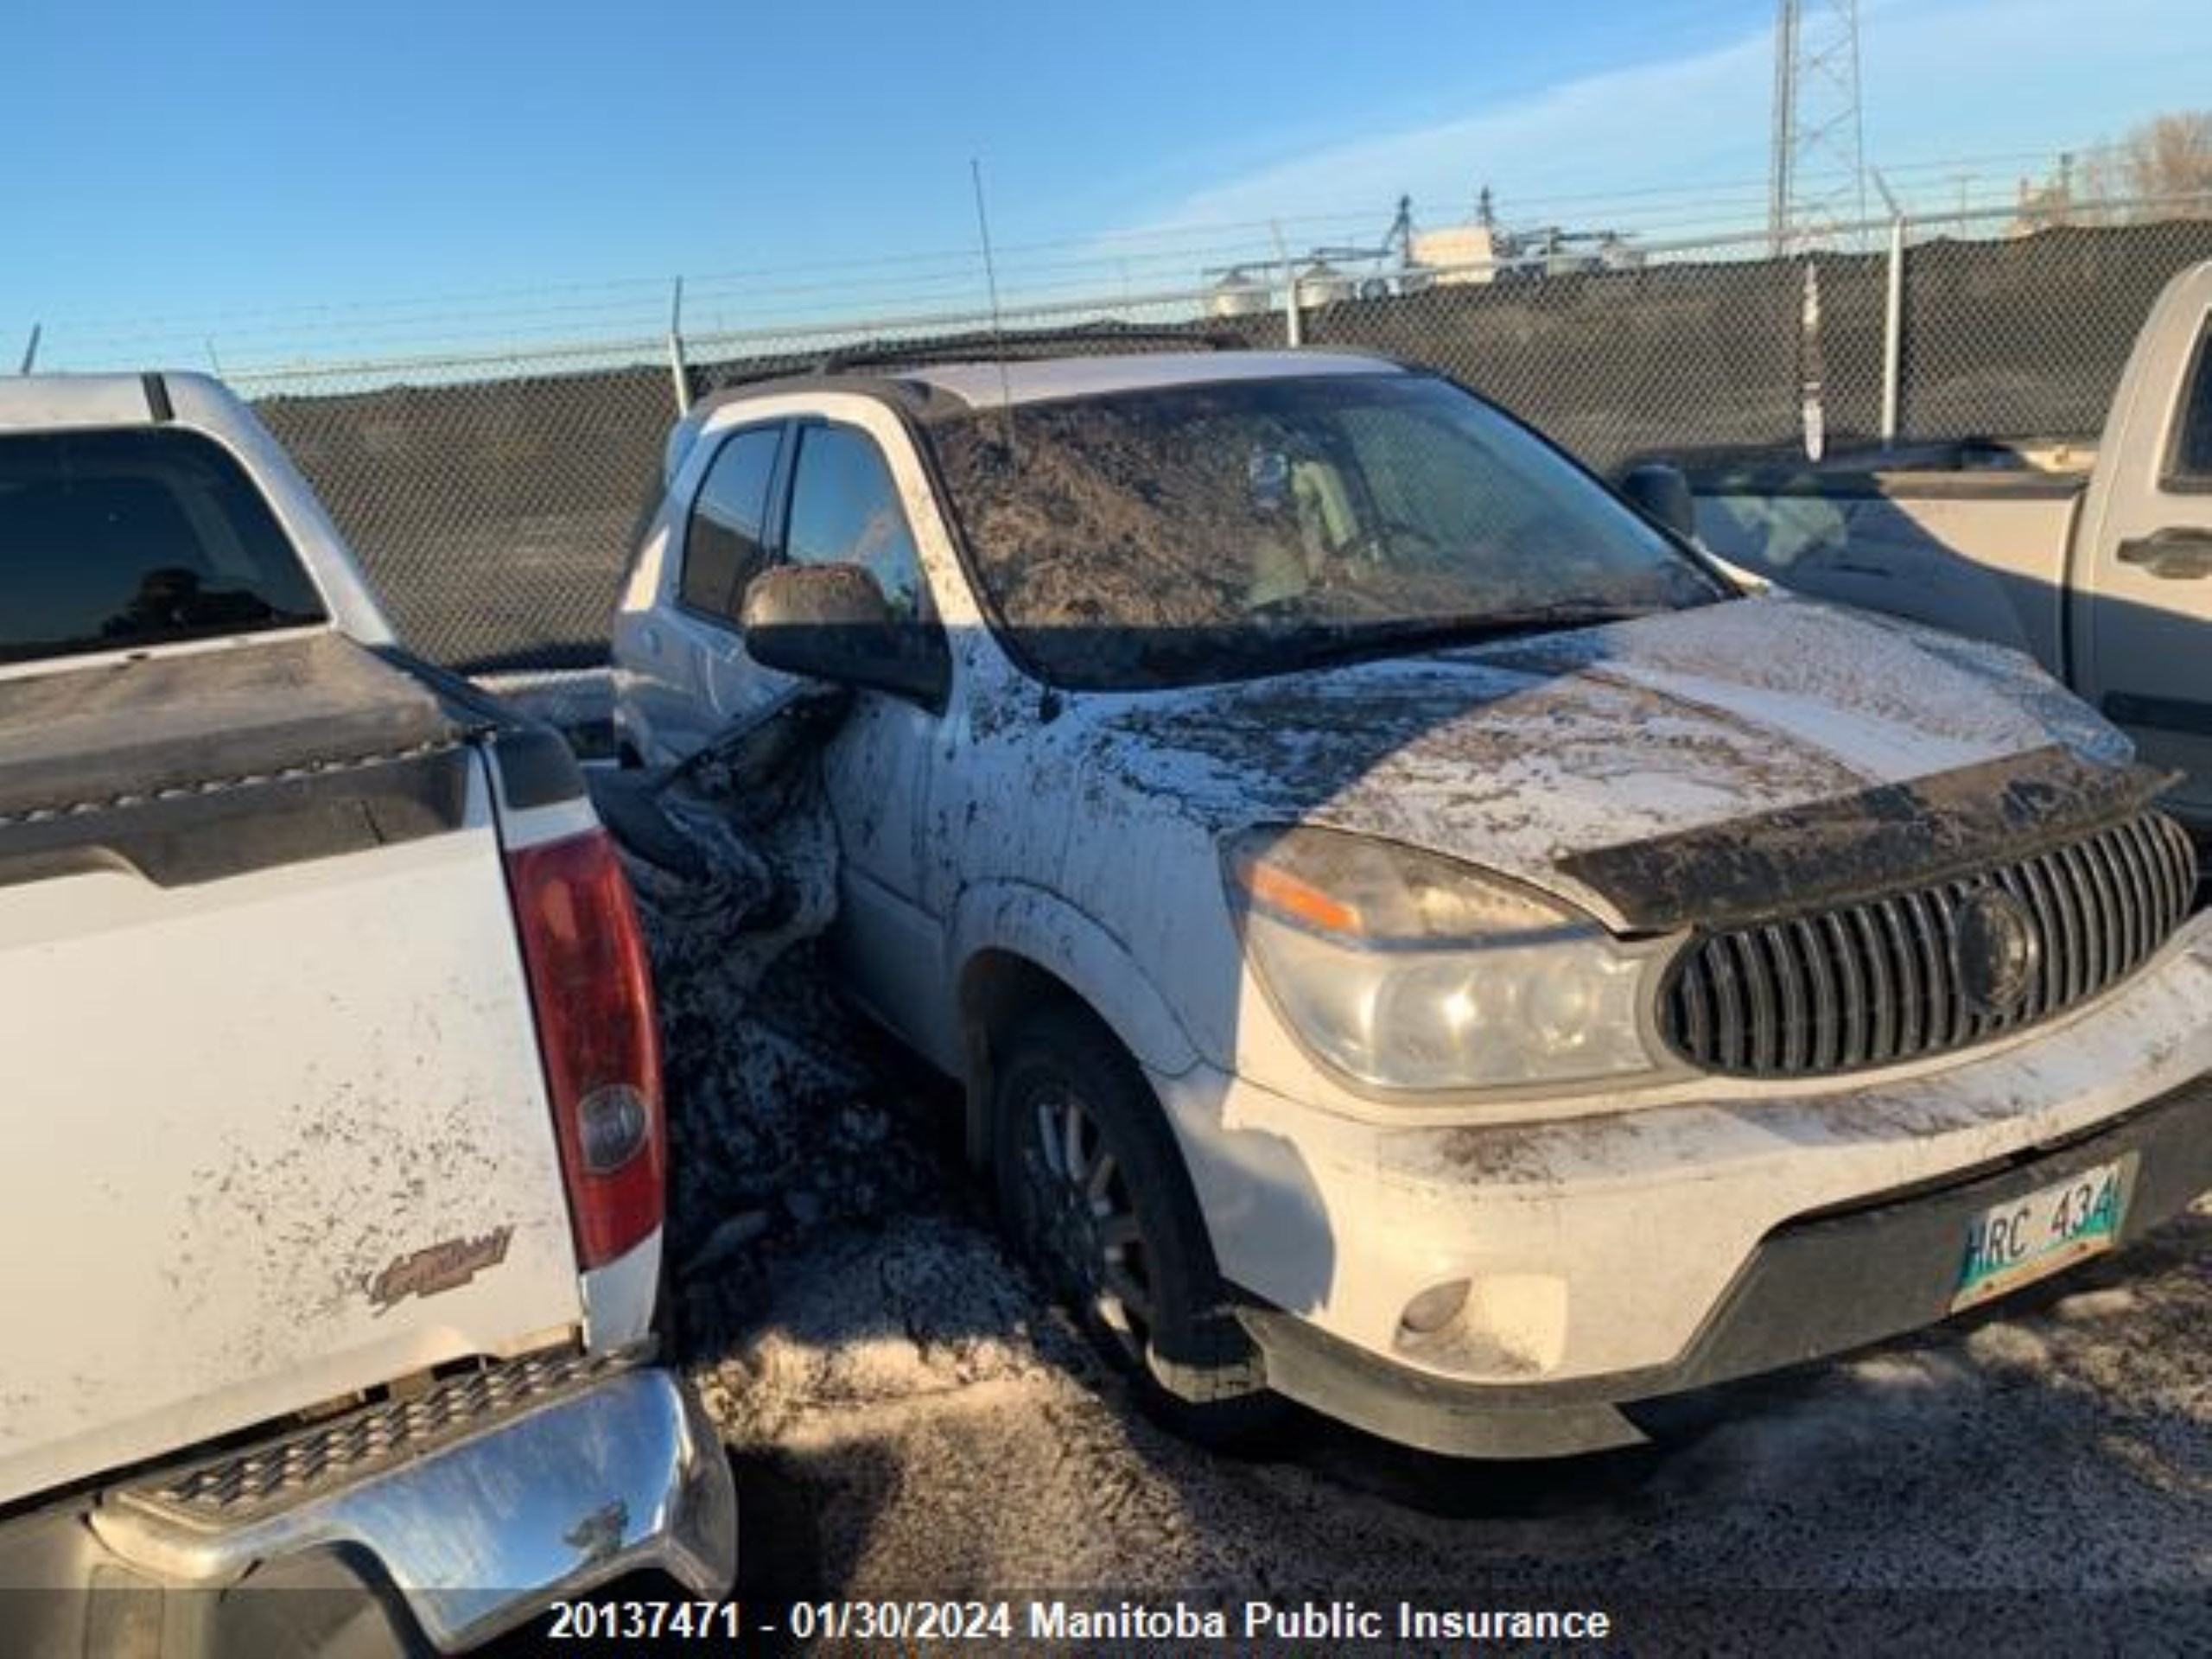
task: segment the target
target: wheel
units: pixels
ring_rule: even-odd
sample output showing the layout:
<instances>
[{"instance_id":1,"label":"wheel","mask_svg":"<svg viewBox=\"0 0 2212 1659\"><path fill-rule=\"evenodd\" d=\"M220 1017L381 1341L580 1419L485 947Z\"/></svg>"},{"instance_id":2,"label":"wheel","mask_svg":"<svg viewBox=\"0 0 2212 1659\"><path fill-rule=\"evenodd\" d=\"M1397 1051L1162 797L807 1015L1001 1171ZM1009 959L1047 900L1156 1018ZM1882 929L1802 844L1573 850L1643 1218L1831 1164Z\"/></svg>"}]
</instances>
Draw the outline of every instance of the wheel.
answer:
<instances>
[{"instance_id":1,"label":"wheel","mask_svg":"<svg viewBox=\"0 0 2212 1659\"><path fill-rule=\"evenodd\" d=\"M1096 1020L1071 1005L1036 1009L1010 1030L995 1061L993 1164L1000 1213L1014 1244L1070 1309L1107 1362L1130 1378L1145 1408L1172 1430L1211 1446L1248 1449L1276 1430L1288 1414L1287 1403L1266 1389L1262 1357L1230 1309L1186 1173L1153 1095L1130 1057Z\"/></svg>"}]
</instances>

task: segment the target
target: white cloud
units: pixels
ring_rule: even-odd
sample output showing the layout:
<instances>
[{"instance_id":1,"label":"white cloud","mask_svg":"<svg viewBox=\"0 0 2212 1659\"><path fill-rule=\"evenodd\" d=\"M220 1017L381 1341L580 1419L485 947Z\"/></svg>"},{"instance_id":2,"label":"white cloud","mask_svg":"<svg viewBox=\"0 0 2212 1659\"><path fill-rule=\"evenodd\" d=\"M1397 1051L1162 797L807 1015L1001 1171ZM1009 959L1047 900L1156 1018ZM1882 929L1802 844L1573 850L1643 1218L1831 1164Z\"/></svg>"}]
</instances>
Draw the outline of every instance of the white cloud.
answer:
<instances>
[{"instance_id":1,"label":"white cloud","mask_svg":"<svg viewBox=\"0 0 2212 1659\"><path fill-rule=\"evenodd\" d=\"M1210 186L1116 237L1369 211L1379 232L1398 193L1411 193L1421 219L1438 224L1465 217L1481 183L1493 183L1508 222L1605 217L1662 235L1755 224L1764 216L1772 40L1764 27L1718 48L1560 82L1463 118L1320 147ZM2212 8L2197 0L1879 0L1861 9L1865 156L1908 195L1948 205L1960 183L1953 169L1923 163L1960 156L1979 200L1998 199L2063 148L2116 137L2135 121L2163 109L2202 105L2212 95L2201 71L2212 58Z\"/></svg>"},{"instance_id":2,"label":"white cloud","mask_svg":"<svg viewBox=\"0 0 2212 1659\"><path fill-rule=\"evenodd\" d=\"M1149 228L1242 222L1338 211L1369 201L1382 209L1402 190L1422 202L1465 207L1484 181L1521 194L1668 181L1651 164L1658 154L1676 168L1686 156L1708 165L1743 149L1705 115L1749 76L1765 77L1767 60L1764 40L1739 41L1713 51L1567 81L1495 109L1445 123L1350 142L1301 156L1194 194Z\"/></svg>"}]
</instances>

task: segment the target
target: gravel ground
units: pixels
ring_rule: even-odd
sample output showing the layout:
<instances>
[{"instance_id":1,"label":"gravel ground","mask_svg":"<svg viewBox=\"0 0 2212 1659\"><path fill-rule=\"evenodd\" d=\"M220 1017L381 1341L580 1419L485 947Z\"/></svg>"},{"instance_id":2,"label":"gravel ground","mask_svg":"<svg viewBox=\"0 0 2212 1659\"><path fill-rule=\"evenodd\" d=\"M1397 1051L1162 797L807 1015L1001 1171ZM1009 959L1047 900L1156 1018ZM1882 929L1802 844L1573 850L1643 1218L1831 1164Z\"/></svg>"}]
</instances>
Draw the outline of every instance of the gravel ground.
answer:
<instances>
[{"instance_id":1,"label":"gravel ground","mask_svg":"<svg viewBox=\"0 0 2212 1659\"><path fill-rule=\"evenodd\" d=\"M1233 1460L1192 1450L1154 1428L1001 1249L956 1151L951 1098L848 1016L828 988L810 938L827 917L832 842L808 787L709 896L640 869L668 1028L678 1177L671 1230L690 1369L733 1451L746 1510L741 1590L760 1613L795 1599L1008 1599L1017 1634L1033 1598L1086 1608L1224 1606L1236 1634L1242 1604L1427 1607L1599 1605L1614 1611L1617 1651L2202 1652L2212 1649L2212 1212L2206 1205L2123 1255L1961 1324L1849 1359L1682 1401L1654 1446L1568 1461L1484 1466L1418 1455L1315 1420L1268 1459ZM1337 1634L1297 1643L1312 1652L1384 1651ZM735 937L719 918L736 912L772 924Z\"/></svg>"}]
</instances>

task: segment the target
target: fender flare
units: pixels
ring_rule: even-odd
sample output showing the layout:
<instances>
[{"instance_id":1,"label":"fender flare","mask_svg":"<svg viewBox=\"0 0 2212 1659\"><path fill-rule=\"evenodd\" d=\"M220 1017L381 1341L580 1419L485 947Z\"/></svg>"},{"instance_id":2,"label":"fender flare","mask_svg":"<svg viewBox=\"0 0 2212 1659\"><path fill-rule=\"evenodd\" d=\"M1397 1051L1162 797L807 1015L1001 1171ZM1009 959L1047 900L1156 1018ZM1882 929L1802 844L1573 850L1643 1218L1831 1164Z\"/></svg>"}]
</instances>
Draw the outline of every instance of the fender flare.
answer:
<instances>
[{"instance_id":1,"label":"fender flare","mask_svg":"<svg viewBox=\"0 0 2212 1659\"><path fill-rule=\"evenodd\" d=\"M973 970L980 958L993 955L1014 958L1059 982L1076 996L1146 1068L1164 1076L1182 1075L1201 1061L1201 1053L1184 1024L1124 944L1096 919L1050 891L1025 882L979 883L963 889L956 903L949 951L968 1060L968 1142L972 1159L987 1142L988 1066L973 1012Z\"/></svg>"}]
</instances>

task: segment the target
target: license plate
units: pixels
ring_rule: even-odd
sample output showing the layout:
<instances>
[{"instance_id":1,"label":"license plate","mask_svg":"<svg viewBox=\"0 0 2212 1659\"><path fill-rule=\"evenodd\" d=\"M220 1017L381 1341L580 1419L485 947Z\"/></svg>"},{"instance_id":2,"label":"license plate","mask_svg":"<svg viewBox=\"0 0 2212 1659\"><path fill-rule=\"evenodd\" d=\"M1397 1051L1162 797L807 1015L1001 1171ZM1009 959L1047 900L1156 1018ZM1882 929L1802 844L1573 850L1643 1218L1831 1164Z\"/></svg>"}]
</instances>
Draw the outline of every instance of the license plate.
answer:
<instances>
[{"instance_id":1,"label":"license plate","mask_svg":"<svg viewBox=\"0 0 2212 1659\"><path fill-rule=\"evenodd\" d=\"M1953 1310L1973 1306L2114 1247L2132 1175L2132 1159L2123 1159L2094 1167L1986 1211L1969 1225Z\"/></svg>"}]
</instances>

